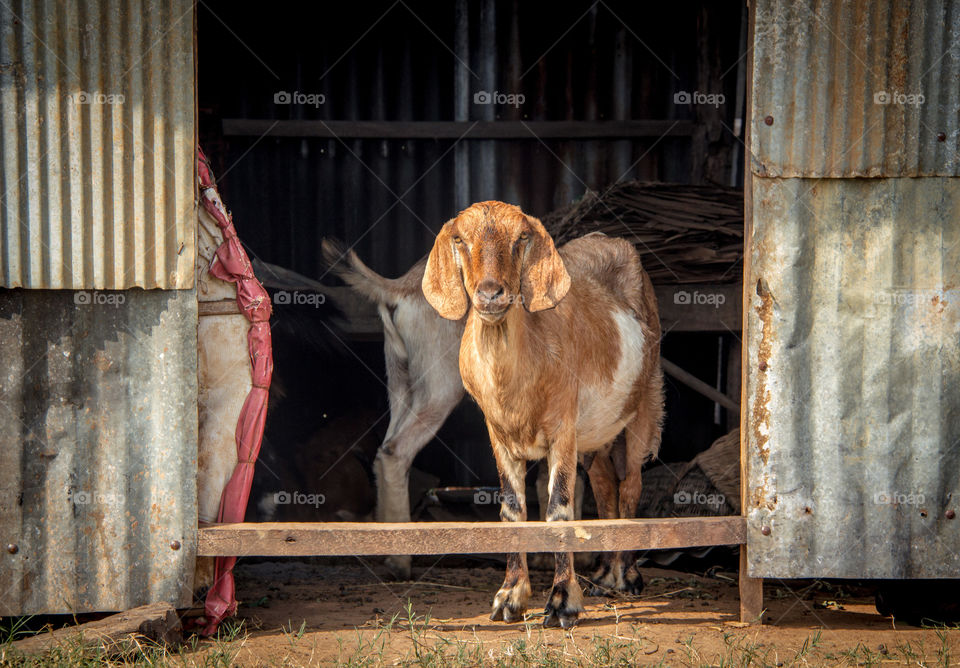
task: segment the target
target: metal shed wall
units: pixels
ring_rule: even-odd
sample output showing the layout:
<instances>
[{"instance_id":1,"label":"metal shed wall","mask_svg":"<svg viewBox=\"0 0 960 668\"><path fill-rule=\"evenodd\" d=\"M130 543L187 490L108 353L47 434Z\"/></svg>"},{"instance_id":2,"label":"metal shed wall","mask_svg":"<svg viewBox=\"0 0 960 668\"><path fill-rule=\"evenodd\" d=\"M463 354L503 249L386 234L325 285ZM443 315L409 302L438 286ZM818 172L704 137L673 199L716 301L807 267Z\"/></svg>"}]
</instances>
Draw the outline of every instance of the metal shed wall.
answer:
<instances>
[{"instance_id":1,"label":"metal shed wall","mask_svg":"<svg viewBox=\"0 0 960 668\"><path fill-rule=\"evenodd\" d=\"M162 600L182 606L190 604L197 531L197 300L195 291L132 290L94 295L84 292L0 289L0 449L4 457L0 472L0 534L3 544L17 547L0 555L0 615L120 610Z\"/></svg>"},{"instance_id":2,"label":"metal shed wall","mask_svg":"<svg viewBox=\"0 0 960 668\"><path fill-rule=\"evenodd\" d=\"M283 13L267 16L255 6L228 9L230 27L244 40L241 45L210 12L221 12L216 2L199 6L201 74L201 133L220 177L224 198L247 217L271 222L243 235L254 255L313 277L324 274L318 246L323 235L343 238L376 270L390 276L400 275L428 251L440 226L468 203L493 198L516 203L534 215L543 215L582 196L587 187L602 191L618 180L639 179L692 183L691 123L709 113L716 131L707 138L711 159L729 183L731 154L741 146L722 126L733 127L742 114L736 107L741 5L730 1L657 5L618 0L595 4L515 0L377 2L324 7L322 20L291 23ZM533 131L519 139L396 139L241 136L224 127L223 147L215 145L222 118L271 121L435 121L592 122L664 119L671 133L621 139L538 138ZM717 107L674 103L675 92L723 92L726 102ZM323 104L274 104L276 92L325 95ZM524 96L523 104L476 104L474 94L495 92Z\"/></svg>"},{"instance_id":3,"label":"metal shed wall","mask_svg":"<svg viewBox=\"0 0 960 668\"><path fill-rule=\"evenodd\" d=\"M955 3L784 3L760 0L755 11L751 140L753 148L749 273L745 277L748 330L745 441L749 486L745 508L748 518L749 574L764 577L819 577L930 578L960 576L960 339L960 183L955 177L958 161L957 102L960 98L960 14ZM927 107L905 110L874 104L874 88L890 84L876 73L889 72L901 90L922 84ZM867 175L879 178L827 178Z\"/></svg>"},{"instance_id":4,"label":"metal shed wall","mask_svg":"<svg viewBox=\"0 0 960 668\"><path fill-rule=\"evenodd\" d=\"M86 0L65 3L47 0L24 0L0 5L0 229L0 286L67 289L188 288L193 285L195 238L193 150L195 141L194 3L189 0Z\"/></svg>"},{"instance_id":5,"label":"metal shed wall","mask_svg":"<svg viewBox=\"0 0 960 668\"><path fill-rule=\"evenodd\" d=\"M813 177L960 176L960 86L960 3L942 0L856 2L847 0L805 1L758 2L756 12L753 93L752 141L754 172L764 176Z\"/></svg>"}]
</instances>

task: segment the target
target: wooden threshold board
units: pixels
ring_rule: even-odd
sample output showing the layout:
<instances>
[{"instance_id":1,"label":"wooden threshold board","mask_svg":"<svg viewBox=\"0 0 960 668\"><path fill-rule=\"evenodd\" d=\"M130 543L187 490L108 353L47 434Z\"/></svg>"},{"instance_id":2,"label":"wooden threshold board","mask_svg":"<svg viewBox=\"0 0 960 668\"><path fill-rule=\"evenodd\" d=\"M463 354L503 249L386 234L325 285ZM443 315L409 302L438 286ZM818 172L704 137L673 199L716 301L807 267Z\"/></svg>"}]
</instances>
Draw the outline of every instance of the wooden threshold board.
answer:
<instances>
[{"instance_id":1,"label":"wooden threshold board","mask_svg":"<svg viewBox=\"0 0 960 668\"><path fill-rule=\"evenodd\" d=\"M523 552L575 552L664 549L743 544L746 540L745 519L740 516L719 517L591 520L560 522L443 522L409 523L243 523L203 525L199 530L198 556L335 556L407 554L411 555L468 554Z\"/></svg>"}]
</instances>

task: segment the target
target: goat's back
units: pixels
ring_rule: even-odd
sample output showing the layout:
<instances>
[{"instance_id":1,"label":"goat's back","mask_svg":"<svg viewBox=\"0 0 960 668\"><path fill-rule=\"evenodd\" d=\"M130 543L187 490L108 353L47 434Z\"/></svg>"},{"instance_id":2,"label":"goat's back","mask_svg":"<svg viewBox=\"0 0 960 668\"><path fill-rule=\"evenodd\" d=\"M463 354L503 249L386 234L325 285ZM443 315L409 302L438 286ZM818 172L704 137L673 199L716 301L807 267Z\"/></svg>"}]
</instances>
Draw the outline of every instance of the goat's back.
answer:
<instances>
[{"instance_id":1,"label":"goat's back","mask_svg":"<svg viewBox=\"0 0 960 668\"><path fill-rule=\"evenodd\" d=\"M660 326L656 299L650 279L643 268L639 254L631 243L621 238L615 238L596 233L572 240L561 247L559 251L572 282L592 282L613 298L620 306L634 313L635 317L649 326L659 339Z\"/></svg>"}]
</instances>

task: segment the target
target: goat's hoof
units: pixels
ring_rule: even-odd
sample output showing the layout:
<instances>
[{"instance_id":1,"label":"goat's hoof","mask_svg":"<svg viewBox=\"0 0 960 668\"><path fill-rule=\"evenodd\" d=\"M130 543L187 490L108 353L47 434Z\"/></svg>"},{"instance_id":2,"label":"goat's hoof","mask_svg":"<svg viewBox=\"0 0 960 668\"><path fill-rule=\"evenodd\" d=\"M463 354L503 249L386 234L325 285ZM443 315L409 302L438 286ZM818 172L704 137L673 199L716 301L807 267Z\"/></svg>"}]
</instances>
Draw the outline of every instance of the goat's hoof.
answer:
<instances>
[{"instance_id":1,"label":"goat's hoof","mask_svg":"<svg viewBox=\"0 0 960 668\"><path fill-rule=\"evenodd\" d=\"M518 585L510 588L501 588L495 597L490 617L490 621L502 621L509 623L523 621L527 607L526 602L529 595L529 586Z\"/></svg>"},{"instance_id":2,"label":"goat's hoof","mask_svg":"<svg viewBox=\"0 0 960 668\"><path fill-rule=\"evenodd\" d=\"M578 585L570 583L556 583L550 591L544 611L543 627L561 627L565 629L571 628L578 622L579 614L583 611L581 590Z\"/></svg>"},{"instance_id":3,"label":"goat's hoof","mask_svg":"<svg viewBox=\"0 0 960 668\"><path fill-rule=\"evenodd\" d=\"M625 582L624 592L633 595L637 595L641 594L645 586L643 578L635 563L629 567L624 575L624 584Z\"/></svg>"},{"instance_id":4,"label":"goat's hoof","mask_svg":"<svg viewBox=\"0 0 960 668\"><path fill-rule=\"evenodd\" d=\"M603 563L590 575L589 580L591 585L588 591L588 595L593 596L615 596L617 589L617 579L609 563Z\"/></svg>"},{"instance_id":5,"label":"goat's hoof","mask_svg":"<svg viewBox=\"0 0 960 668\"><path fill-rule=\"evenodd\" d=\"M548 614L545 612L545 616L543 620L543 627L547 628L556 627L560 627L564 629L569 629L577 624L579 617L578 613L571 613L565 614L554 611Z\"/></svg>"},{"instance_id":6,"label":"goat's hoof","mask_svg":"<svg viewBox=\"0 0 960 668\"><path fill-rule=\"evenodd\" d=\"M590 576L591 587L588 595L595 596L615 596L619 594L638 595L643 591L644 585L643 578L635 564L624 570L618 570L616 565L604 564Z\"/></svg>"},{"instance_id":7,"label":"goat's hoof","mask_svg":"<svg viewBox=\"0 0 960 668\"><path fill-rule=\"evenodd\" d=\"M509 623L523 621L526 608L515 606L508 604L504 604L499 606L495 606L490 616L490 621L502 621Z\"/></svg>"}]
</instances>

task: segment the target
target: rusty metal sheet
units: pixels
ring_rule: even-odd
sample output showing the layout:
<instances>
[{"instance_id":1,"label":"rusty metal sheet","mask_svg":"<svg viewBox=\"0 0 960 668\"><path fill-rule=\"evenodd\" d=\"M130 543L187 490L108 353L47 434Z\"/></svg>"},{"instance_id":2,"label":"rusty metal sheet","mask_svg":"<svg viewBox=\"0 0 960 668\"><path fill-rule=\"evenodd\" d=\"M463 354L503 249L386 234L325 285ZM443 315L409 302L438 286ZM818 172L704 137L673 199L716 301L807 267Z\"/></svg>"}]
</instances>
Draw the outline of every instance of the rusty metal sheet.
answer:
<instances>
[{"instance_id":1,"label":"rusty metal sheet","mask_svg":"<svg viewBox=\"0 0 960 668\"><path fill-rule=\"evenodd\" d=\"M63 4L46 0L24 0L0 5L0 286L61 289L192 288L195 251L194 178L195 111L194 60L194 3L189 0L83 0Z\"/></svg>"},{"instance_id":2,"label":"rusty metal sheet","mask_svg":"<svg viewBox=\"0 0 960 668\"><path fill-rule=\"evenodd\" d=\"M0 450L5 454L0 471L0 540L6 549L0 554L0 615L121 610L151 602L168 601L179 606L190 605L197 534L197 299L195 290L98 292L0 289Z\"/></svg>"},{"instance_id":3,"label":"rusty metal sheet","mask_svg":"<svg viewBox=\"0 0 960 668\"><path fill-rule=\"evenodd\" d=\"M855 2L851 0L799 1L759 0L755 10L752 135L753 173L766 176L839 177L958 176L960 170L960 2L942 0Z\"/></svg>"},{"instance_id":4,"label":"rusty metal sheet","mask_svg":"<svg viewBox=\"0 0 960 668\"><path fill-rule=\"evenodd\" d=\"M747 505L750 576L770 577L942 578L960 575L960 349L960 180L948 178L847 179L827 180L753 178L753 234L748 302L746 449L749 473Z\"/></svg>"}]
</instances>

